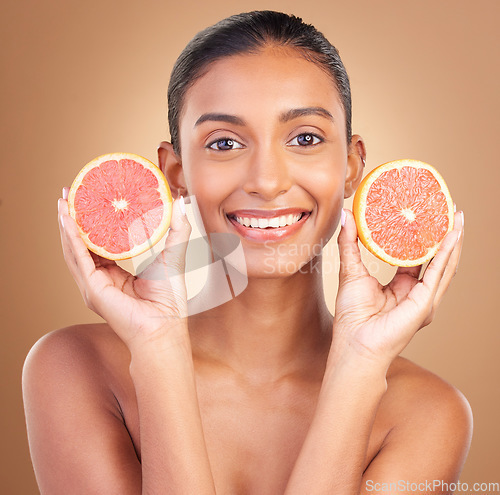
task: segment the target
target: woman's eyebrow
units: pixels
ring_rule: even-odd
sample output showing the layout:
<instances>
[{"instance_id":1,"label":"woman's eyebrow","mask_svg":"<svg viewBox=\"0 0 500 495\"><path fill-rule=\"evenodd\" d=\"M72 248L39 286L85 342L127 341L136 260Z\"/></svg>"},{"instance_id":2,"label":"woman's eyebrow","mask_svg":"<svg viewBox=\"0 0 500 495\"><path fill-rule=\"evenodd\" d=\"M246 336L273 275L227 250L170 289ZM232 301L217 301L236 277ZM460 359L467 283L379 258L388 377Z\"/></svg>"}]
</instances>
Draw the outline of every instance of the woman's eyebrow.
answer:
<instances>
[{"instance_id":1,"label":"woman's eyebrow","mask_svg":"<svg viewBox=\"0 0 500 495\"><path fill-rule=\"evenodd\" d=\"M317 115L325 118L329 120L334 121L334 117L329 111L322 107L306 107L302 108L291 109L285 112L280 115L279 120L281 123L285 123L296 118L309 115Z\"/></svg>"},{"instance_id":2,"label":"woman's eyebrow","mask_svg":"<svg viewBox=\"0 0 500 495\"><path fill-rule=\"evenodd\" d=\"M309 115L317 115L332 121L334 121L334 117L329 111L322 107L305 107L303 108L297 108L288 110L279 115L279 120L281 123L285 123L296 118ZM240 126L246 126L246 121L240 117L234 115L219 113L205 113L199 117L194 126L194 128L207 121L224 122Z\"/></svg>"},{"instance_id":3,"label":"woman's eyebrow","mask_svg":"<svg viewBox=\"0 0 500 495\"><path fill-rule=\"evenodd\" d=\"M226 122L232 124L241 126L245 126L246 122L241 118L233 115L218 113L205 113L199 117L194 126L196 127L204 122L209 121L222 122Z\"/></svg>"}]
</instances>

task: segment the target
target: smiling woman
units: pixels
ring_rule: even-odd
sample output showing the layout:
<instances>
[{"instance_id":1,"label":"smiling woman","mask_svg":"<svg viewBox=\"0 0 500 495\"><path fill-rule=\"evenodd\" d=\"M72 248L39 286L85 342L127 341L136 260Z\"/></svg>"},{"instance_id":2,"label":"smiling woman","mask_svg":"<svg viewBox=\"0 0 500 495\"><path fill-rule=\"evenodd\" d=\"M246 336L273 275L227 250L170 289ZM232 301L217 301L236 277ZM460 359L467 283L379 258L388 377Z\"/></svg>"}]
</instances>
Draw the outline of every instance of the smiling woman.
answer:
<instances>
[{"instance_id":1,"label":"smiling woman","mask_svg":"<svg viewBox=\"0 0 500 495\"><path fill-rule=\"evenodd\" d=\"M176 198L165 248L146 271L135 277L86 249L67 210L66 187L59 202L61 238L67 264L88 306L108 322L100 325L77 325L50 333L33 346L25 364L23 380L30 449L42 494L71 493L267 495L342 494L369 493L371 488L404 479L426 487L425 480L457 481L468 451L471 434L471 411L463 394L437 376L399 356L418 330L430 322L455 272L463 240L463 213L457 212L453 228L420 279L421 268L400 268L385 288L369 275L361 260L353 214L342 208L344 199L352 195L361 180L366 152L362 137L352 134L349 81L337 51L315 28L296 17L272 11L258 11L233 16L199 33L185 48L174 67L169 88L169 117L171 140L158 147L159 164ZM246 263L247 288L237 297L206 311L188 315L184 277L186 245L191 231L182 200L184 195L196 199L200 221L206 233L231 235L241 243ZM338 239L340 255L339 287L333 316L328 310L322 286L321 251L342 220ZM198 296L201 300L222 289L211 270L206 285ZM163 271L164 277L152 276L152 269Z\"/></svg>"},{"instance_id":2,"label":"smiling woman","mask_svg":"<svg viewBox=\"0 0 500 495\"><path fill-rule=\"evenodd\" d=\"M350 100L342 101L332 72L327 72L319 62L312 62L291 44L279 45L275 42L263 44L258 53L239 53L212 60L209 70L188 87L182 104L182 117L178 130L171 99L169 112L173 144L164 143L159 157L172 188L196 198L203 224L207 232L226 232L239 235L244 248L248 274L263 276L262 243L276 240L290 248L303 243L325 245L334 233L337 226L344 197L352 195L361 178L365 150L361 136L350 136L344 106L350 107ZM284 256L284 247L276 258L274 273L288 274L287 267L299 267L312 261L306 257ZM290 216L290 225L274 226L281 217ZM342 66L337 51L330 49L331 56L336 58L337 72ZM172 73L172 80L177 82L176 68L182 65L182 54ZM268 218L274 218L274 225L268 225ZM169 94L175 94L171 82ZM177 147L182 150L181 155L174 151Z\"/></svg>"}]
</instances>

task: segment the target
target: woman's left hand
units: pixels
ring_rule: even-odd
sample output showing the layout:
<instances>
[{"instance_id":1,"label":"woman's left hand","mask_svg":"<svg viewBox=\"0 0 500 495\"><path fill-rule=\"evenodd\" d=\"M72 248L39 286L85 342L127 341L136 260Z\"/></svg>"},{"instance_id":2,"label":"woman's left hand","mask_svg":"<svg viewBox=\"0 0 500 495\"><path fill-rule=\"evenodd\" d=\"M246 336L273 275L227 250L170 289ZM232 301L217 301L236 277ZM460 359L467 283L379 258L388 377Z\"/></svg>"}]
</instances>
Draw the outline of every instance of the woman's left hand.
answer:
<instances>
[{"instance_id":1,"label":"woman's left hand","mask_svg":"<svg viewBox=\"0 0 500 495\"><path fill-rule=\"evenodd\" d=\"M456 212L454 229L447 234L435 256L427 267L421 280L419 276L422 266L410 267L399 267L390 283L384 286L371 276L361 260L355 221L351 211L345 210L345 222L338 237L340 256L339 286L336 303L332 349L338 349L342 354L347 347L355 353L388 366L392 361L408 344L417 331L431 322L443 296L457 270L463 241L463 212Z\"/></svg>"}]
</instances>

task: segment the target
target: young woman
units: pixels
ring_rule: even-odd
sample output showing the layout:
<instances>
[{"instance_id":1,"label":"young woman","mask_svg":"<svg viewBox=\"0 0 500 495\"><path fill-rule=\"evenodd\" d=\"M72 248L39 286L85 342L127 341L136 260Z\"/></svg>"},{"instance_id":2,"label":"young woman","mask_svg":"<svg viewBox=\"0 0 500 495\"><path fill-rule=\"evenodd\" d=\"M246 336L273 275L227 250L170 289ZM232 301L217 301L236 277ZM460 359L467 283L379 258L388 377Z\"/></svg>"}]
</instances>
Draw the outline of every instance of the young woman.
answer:
<instances>
[{"instance_id":1,"label":"young woman","mask_svg":"<svg viewBox=\"0 0 500 495\"><path fill-rule=\"evenodd\" d=\"M175 196L171 226L164 250L147 270L136 277L86 249L68 212L66 187L59 202L59 220L64 257L88 307L104 318L107 323L71 326L45 335L31 350L24 368L23 382L28 432L33 464L42 494L323 495L370 493L451 493L447 485L458 480L471 440L471 413L467 401L453 386L399 355L419 329L429 324L456 270L463 240L463 212L456 213L454 227L419 280L420 268L399 268L388 286L381 286L362 265L352 213L342 208L344 198L351 196L361 180L366 153L362 137L352 134L349 80L336 49L313 27L292 16L266 10L232 16L198 34L183 51L173 69L169 90L169 120L172 140L159 145L159 163ZM228 302L202 312L188 312L183 275L185 248L191 229L184 211L183 196L195 197L205 232L237 235L245 255L248 284L243 292ZM328 311L322 287L321 254L315 247L325 245L341 221L339 286L334 316ZM199 299L207 298L221 288L211 272ZM150 275L161 270L165 277Z\"/></svg>"}]
</instances>

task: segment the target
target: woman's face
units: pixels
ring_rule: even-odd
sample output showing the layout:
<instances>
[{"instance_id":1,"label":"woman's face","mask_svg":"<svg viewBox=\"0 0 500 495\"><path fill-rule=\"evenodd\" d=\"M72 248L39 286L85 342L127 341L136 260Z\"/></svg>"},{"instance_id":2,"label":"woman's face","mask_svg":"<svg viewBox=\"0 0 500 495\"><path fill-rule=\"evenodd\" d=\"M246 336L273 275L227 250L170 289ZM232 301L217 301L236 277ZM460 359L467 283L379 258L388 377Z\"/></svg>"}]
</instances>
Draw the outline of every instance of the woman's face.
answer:
<instances>
[{"instance_id":1,"label":"woman's face","mask_svg":"<svg viewBox=\"0 0 500 495\"><path fill-rule=\"evenodd\" d=\"M346 172L348 178L352 176L349 166L345 116L337 91L331 78L315 64L304 59L295 50L287 48L270 48L258 54L248 54L226 57L212 64L207 72L186 93L180 123L181 158L184 177L189 196L195 196L206 232L229 233L239 236L244 250L248 276L269 278L296 272L319 253L333 234L337 226L344 197L353 193L345 190Z\"/></svg>"}]
</instances>

